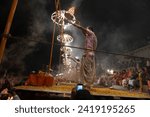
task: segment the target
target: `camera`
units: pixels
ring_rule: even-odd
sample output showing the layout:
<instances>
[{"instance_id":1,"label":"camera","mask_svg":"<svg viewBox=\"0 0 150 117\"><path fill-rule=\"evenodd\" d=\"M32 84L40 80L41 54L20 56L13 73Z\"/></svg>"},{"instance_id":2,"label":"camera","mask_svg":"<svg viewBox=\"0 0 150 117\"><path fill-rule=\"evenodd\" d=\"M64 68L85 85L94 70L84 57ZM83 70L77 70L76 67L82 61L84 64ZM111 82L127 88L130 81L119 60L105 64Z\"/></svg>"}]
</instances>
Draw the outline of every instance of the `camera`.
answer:
<instances>
[{"instance_id":1,"label":"camera","mask_svg":"<svg viewBox=\"0 0 150 117\"><path fill-rule=\"evenodd\" d=\"M84 88L83 84L77 84L76 89L76 91L83 90Z\"/></svg>"}]
</instances>

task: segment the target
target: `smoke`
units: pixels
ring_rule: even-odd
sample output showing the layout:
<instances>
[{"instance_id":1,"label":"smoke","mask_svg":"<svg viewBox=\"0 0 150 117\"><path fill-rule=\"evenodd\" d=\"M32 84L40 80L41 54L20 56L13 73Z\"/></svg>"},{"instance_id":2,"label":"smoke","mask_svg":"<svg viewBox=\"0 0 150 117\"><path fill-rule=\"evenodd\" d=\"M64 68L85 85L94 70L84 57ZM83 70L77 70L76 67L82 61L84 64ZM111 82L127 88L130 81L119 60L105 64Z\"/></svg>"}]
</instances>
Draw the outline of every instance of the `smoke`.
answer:
<instances>
[{"instance_id":1,"label":"smoke","mask_svg":"<svg viewBox=\"0 0 150 117\"><path fill-rule=\"evenodd\" d=\"M93 1L89 0L78 0L70 1L65 0L63 5L67 8L71 6L75 6L79 11L75 13L76 19L80 21L82 26L86 25L90 25L94 27L95 32L98 38L98 45L97 50L103 50L111 52L116 52L123 53L123 51L136 46L142 44L143 39L143 35L149 36L149 32L148 23L150 19L149 14L148 0L139 0L123 1L119 1L119 0L115 2L110 0L103 1L97 0ZM25 67L24 59L29 55L40 49L38 45L40 41L47 41L46 33L47 34L52 31L52 23L50 17L51 13L54 12L54 8L55 5L51 6L48 6L48 0L31 0L28 2L30 11L29 15L30 19L28 27L28 33L25 39L18 39L16 43L12 43L6 51L5 61L9 62L12 66L15 64L19 66L22 70L26 69ZM83 47L84 43L84 38L81 31L73 27L70 27L69 30L74 40L71 44L71 46ZM101 55L101 53L97 53L96 55L99 59L102 58L102 63L107 65L101 65L104 66L108 66L109 62L106 61L111 60L112 56L107 56L110 58L104 58L108 55ZM82 56L82 51L79 49L73 49L73 56ZM25 3L21 1L20 5ZM53 10L49 11L47 9L53 9ZM27 14L29 12L23 12Z\"/></svg>"},{"instance_id":2,"label":"smoke","mask_svg":"<svg viewBox=\"0 0 150 117\"><path fill-rule=\"evenodd\" d=\"M72 2L72 6L75 6L76 8L80 7L81 3L82 5L83 0L75 0Z\"/></svg>"},{"instance_id":3,"label":"smoke","mask_svg":"<svg viewBox=\"0 0 150 117\"><path fill-rule=\"evenodd\" d=\"M108 70L106 69L111 69L116 70L120 69L120 70L124 68L126 66L122 66L122 62L121 64L119 60L123 58L122 57L124 58L124 56L119 56L111 54L108 54L113 52L115 53L119 53L123 54L127 49L128 51L128 39L132 39L132 35L129 33L127 33L126 28L123 26L118 27L113 25L103 25L98 33L97 33L100 38L98 38L98 45L97 50L104 51L108 52L109 53L97 52L96 53L96 62L98 63L97 68L98 69L100 69L97 72L99 75L101 71L104 73Z\"/></svg>"},{"instance_id":4,"label":"smoke","mask_svg":"<svg viewBox=\"0 0 150 117\"><path fill-rule=\"evenodd\" d=\"M128 40L131 39L132 39L132 35L125 30L127 29L123 26L117 27L112 26L114 27L110 27L104 26L101 31L103 32L100 32L101 36L100 42L101 42L98 48L99 50L102 49L106 51L112 52L116 52L118 53L123 52L127 50L128 50L129 46L128 45Z\"/></svg>"},{"instance_id":5,"label":"smoke","mask_svg":"<svg viewBox=\"0 0 150 117\"><path fill-rule=\"evenodd\" d=\"M72 35L74 39L74 42L70 45L73 46L78 47L82 47L83 49L84 45L84 38L81 30L80 30L73 26L70 26L72 27L68 29L72 32ZM77 10L79 8L84 0L74 0L71 4L71 6L74 6ZM73 50L73 56L77 56L77 57L81 58L83 51L83 50L75 48ZM78 22L79 18L78 20L76 16L75 16Z\"/></svg>"},{"instance_id":6,"label":"smoke","mask_svg":"<svg viewBox=\"0 0 150 117\"><path fill-rule=\"evenodd\" d=\"M82 48L84 47L84 35L81 33L83 32L78 29L72 26L70 26L68 30L70 34L73 38L73 42L69 44L70 46ZM80 58L81 58L83 51L83 50L76 48L72 48L73 52L72 50L72 56L75 56L73 57L78 56Z\"/></svg>"},{"instance_id":7,"label":"smoke","mask_svg":"<svg viewBox=\"0 0 150 117\"><path fill-rule=\"evenodd\" d=\"M94 0L96 1L85 0L83 6L81 6L82 1L73 1L72 6L80 7L80 11L76 12L75 16L79 16L78 18L76 17L80 22L86 24L84 25L89 25L89 24L94 27L95 32L98 38L98 45L97 50L103 50L109 52L120 53L124 54L126 52L139 47L139 45L143 45L145 43L143 38L145 35L149 35L149 28L147 25L150 18L148 14L149 13L148 0L141 0L121 1L117 0L116 2L109 0L105 1L100 1ZM125 58L122 54L122 56L118 56L110 54L104 54L100 52L97 52L96 55L98 65L97 69L101 69L105 70L109 68L120 68L120 70L124 68L129 65L127 65L122 63L120 59ZM79 38L84 38L80 35L81 37L73 30L75 38L74 40L77 41L76 39ZM80 41L78 40L77 44L81 45ZM75 43L72 44L75 45Z\"/></svg>"},{"instance_id":8,"label":"smoke","mask_svg":"<svg viewBox=\"0 0 150 117\"><path fill-rule=\"evenodd\" d=\"M47 33L51 31L50 24L50 15L47 11L46 9L47 1L45 0L30 0L32 1L28 2L28 7L30 10L29 16L30 21L25 21L29 23L29 25L27 29L28 31L26 38L19 39L15 42L11 44L9 48L6 49L6 53L4 59L4 63L9 63L9 65L7 67L8 69L13 67L18 66L20 69L20 71L24 71L26 70L24 61L29 54L33 53L33 52L38 50L37 44L38 46L39 42L46 41L47 41L46 36L45 37L46 33ZM28 8L21 8L21 11L26 11L24 10ZM25 2L21 1L20 1L22 5ZM26 5L25 7L27 7Z\"/></svg>"}]
</instances>

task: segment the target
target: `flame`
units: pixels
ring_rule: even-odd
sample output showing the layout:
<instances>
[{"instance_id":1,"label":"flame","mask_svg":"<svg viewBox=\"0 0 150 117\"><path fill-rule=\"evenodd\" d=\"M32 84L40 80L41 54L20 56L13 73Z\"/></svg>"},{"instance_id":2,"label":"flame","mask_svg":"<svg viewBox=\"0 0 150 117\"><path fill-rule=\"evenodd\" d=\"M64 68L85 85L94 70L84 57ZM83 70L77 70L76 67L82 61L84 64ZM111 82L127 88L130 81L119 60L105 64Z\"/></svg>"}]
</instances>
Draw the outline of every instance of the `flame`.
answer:
<instances>
[{"instance_id":1,"label":"flame","mask_svg":"<svg viewBox=\"0 0 150 117\"><path fill-rule=\"evenodd\" d=\"M72 7L68 9L68 12L73 15L74 15L75 11L76 8L73 6Z\"/></svg>"}]
</instances>

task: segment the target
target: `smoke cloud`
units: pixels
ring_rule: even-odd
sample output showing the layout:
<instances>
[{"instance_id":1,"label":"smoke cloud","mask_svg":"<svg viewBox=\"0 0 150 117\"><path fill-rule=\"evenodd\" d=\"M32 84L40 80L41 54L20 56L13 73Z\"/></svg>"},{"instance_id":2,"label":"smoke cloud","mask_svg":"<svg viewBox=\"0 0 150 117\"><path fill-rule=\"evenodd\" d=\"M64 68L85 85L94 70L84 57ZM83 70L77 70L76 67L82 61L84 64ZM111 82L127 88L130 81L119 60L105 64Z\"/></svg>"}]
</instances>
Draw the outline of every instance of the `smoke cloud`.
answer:
<instances>
[{"instance_id":1,"label":"smoke cloud","mask_svg":"<svg viewBox=\"0 0 150 117\"><path fill-rule=\"evenodd\" d=\"M17 42L12 43L9 48L6 49L6 53L4 59L4 63L8 63L9 64L7 67L8 69L17 66L19 67L20 72L24 71L26 66L25 65L24 60L27 56L35 51L39 50L38 49L37 45L41 42L43 41L47 42L47 40L45 34L51 31L50 24L50 16L46 9L47 1L45 0L30 0L32 1L28 2L28 6L30 13L29 12L30 21L26 21L29 22L29 26L27 29L28 34L26 34L25 38L19 39L15 41ZM26 8L22 7L21 9L23 12ZM20 1L22 5L24 2L24 1Z\"/></svg>"},{"instance_id":2,"label":"smoke cloud","mask_svg":"<svg viewBox=\"0 0 150 117\"><path fill-rule=\"evenodd\" d=\"M75 14L76 17L80 22L82 26L89 25L93 26L98 39L98 45L97 50L102 50L111 52L122 53L127 50L134 49L142 45L147 44L143 41L145 37L149 37L150 32L149 31L149 23L150 19L149 14L149 0L135 0L125 1L115 0L117 1L107 0L103 1L99 0L76 0L72 1L68 0L64 0L62 5L66 8L60 7L67 10L70 6L74 6L79 10ZM6 53L5 60L13 64L15 63L22 67L22 69L25 69L24 59L30 54L39 49L38 45L39 41L47 41L46 34L52 30L53 23L51 21L50 17L51 13L55 11L54 6L56 5L50 6L47 5L48 0L30 0L29 4L31 17L29 22L30 26L28 28L28 35L26 39L22 39L12 44L8 49L7 47ZM68 31L70 31L71 36L74 38L74 42L71 43L71 46L83 47L84 43L84 38L81 31L71 26ZM97 58L97 63L103 64L102 67L105 68L111 63L107 61L111 61L113 57L105 54L98 53L96 54ZM77 49L73 49L73 56L82 56L82 51ZM46 8L51 6L52 11L48 11ZM29 41L32 39L33 41Z\"/></svg>"},{"instance_id":3,"label":"smoke cloud","mask_svg":"<svg viewBox=\"0 0 150 117\"><path fill-rule=\"evenodd\" d=\"M78 8L79 6L80 8L81 3L82 5L83 0L74 0L72 4L72 6L74 6Z\"/></svg>"}]
</instances>

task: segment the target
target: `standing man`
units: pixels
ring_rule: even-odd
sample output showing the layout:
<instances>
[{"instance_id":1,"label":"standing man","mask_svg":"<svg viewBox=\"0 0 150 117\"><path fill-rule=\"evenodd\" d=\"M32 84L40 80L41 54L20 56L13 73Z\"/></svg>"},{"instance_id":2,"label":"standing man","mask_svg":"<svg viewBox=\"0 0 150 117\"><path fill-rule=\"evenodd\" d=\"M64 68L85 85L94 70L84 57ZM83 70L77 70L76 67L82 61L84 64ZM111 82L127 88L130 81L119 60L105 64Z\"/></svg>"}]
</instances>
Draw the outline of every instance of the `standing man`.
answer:
<instances>
[{"instance_id":1,"label":"standing man","mask_svg":"<svg viewBox=\"0 0 150 117\"><path fill-rule=\"evenodd\" d=\"M73 24L73 25L82 30L84 35L85 35L85 50L81 60L81 68L80 73L81 71L81 77L82 83L86 85L87 86L91 86L93 83L96 77L95 58L95 52L97 45L97 38L94 32L93 33L93 28L91 27L84 28L81 26L77 24Z\"/></svg>"}]
</instances>

